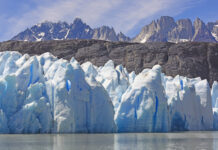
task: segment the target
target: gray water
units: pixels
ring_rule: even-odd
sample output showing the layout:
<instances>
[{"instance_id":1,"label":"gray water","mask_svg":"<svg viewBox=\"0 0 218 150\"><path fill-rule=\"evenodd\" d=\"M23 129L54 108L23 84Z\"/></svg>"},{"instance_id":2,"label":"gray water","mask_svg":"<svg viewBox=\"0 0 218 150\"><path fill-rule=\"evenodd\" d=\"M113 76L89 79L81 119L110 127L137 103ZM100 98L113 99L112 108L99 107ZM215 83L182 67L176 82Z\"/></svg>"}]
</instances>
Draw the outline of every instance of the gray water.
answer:
<instances>
[{"instance_id":1,"label":"gray water","mask_svg":"<svg viewBox=\"0 0 218 150\"><path fill-rule=\"evenodd\" d=\"M206 150L204 149L213 150L218 150L218 132L185 132L183 133L142 133L120 134L63 134L27 135L0 135L0 150L87 150L112 150L110 149L119 150L134 150L138 149L149 150L182 150L186 149L189 150Z\"/></svg>"}]
</instances>

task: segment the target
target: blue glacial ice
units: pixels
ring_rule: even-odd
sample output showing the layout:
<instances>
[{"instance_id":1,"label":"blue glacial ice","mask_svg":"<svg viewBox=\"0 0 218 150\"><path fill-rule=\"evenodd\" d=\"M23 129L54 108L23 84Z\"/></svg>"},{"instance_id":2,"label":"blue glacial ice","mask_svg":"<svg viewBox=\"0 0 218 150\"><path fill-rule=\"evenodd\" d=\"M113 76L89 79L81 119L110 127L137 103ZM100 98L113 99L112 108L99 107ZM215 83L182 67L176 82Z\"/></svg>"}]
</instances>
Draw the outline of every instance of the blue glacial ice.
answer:
<instances>
[{"instance_id":1,"label":"blue glacial ice","mask_svg":"<svg viewBox=\"0 0 218 150\"><path fill-rule=\"evenodd\" d=\"M214 124L213 125L215 130L218 130L218 82L216 81L215 81L212 86L211 94L212 96L212 104L213 108L214 120Z\"/></svg>"},{"instance_id":2,"label":"blue glacial ice","mask_svg":"<svg viewBox=\"0 0 218 150\"><path fill-rule=\"evenodd\" d=\"M126 69L119 65L120 66L115 67L113 61L109 60L103 67L98 67L93 65L89 62L82 64L82 68L87 76L92 76L106 88L113 103L115 112L115 122L117 126L118 132L160 132L175 131L198 130L213 130L214 118L212 107L212 101L210 89L208 82L199 78L194 78L192 79L180 76L172 77L164 75L161 71L161 68L158 64L151 69L144 69L141 73L137 75L133 72L129 74ZM216 95L218 91L213 91L212 97L217 97ZM218 116L217 121L218 123Z\"/></svg>"},{"instance_id":3,"label":"blue glacial ice","mask_svg":"<svg viewBox=\"0 0 218 150\"><path fill-rule=\"evenodd\" d=\"M98 132L116 132L116 126L114 122L114 109L109 96L103 87L94 79L86 78L84 73L77 61L73 59L69 62L62 59L58 59L50 54L46 53L40 56L34 56L22 55L16 52L4 52L0 54L0 104L0 133L74 133L83 132L87 133Z\"/></svg>"},{"instance_id":4,"label":"blue glacial ice","mask_svg":"<svg viewBox=\"0 0 218 150\"><path fill-rule=\"evenodd\" d=\"M107 91L110 96L112 102L114 107L115 112L116 111L121 101L121 98L123 94L126 90L130 84L129 80L133 79L135 77L135 73L133 72L129 75L126 69L122 65L118 65L115 69L114 62L111 60L109 60L103 67L99 67L99 68L95 66L89 62L87 62L81 65L84 71L87 76L93 76L98 82L102 84L102 85Z\"/></svg>"},{"instance_id":5,"label":"blue glacial ice","mask_svg":"<svg viewBox=\"0 0 218 150\"><path fill-rule=\"evenodd\" d=\"M176 77L167 76L162 73L160 65L156 65L151 69L145 69L137 75L133 72L129 73L122 65L115 66L113 61L109 60L104 66L98 67L89 62L80 65L73 57L70 61L59 59L49 53L45 53L39 56L30 56L27 54L22 55L17 52L0 52L0 133L91 133L132 132L163 132L193 130L209 130L218 129L218 83L214 82L211 90L207 81L199 78L188 78L177 75Z\"/></svg>"},{"instance_id":6,"label":"blue glacial ice","mask_svg":"<svg viewBox=\"0 0 218 150\"><path fill-rule=\"evenodd\" d=\"M120 132L165 132L169 131L168 124L168 117L167 102L161 80L161 71L160 66L155 66L150 70L145 70L141 73L135 77L134 81L128 88L122 97L121 103L116 113L115 117L115 121L117 125L119 133Z\"/></svg>"}]
</instances>

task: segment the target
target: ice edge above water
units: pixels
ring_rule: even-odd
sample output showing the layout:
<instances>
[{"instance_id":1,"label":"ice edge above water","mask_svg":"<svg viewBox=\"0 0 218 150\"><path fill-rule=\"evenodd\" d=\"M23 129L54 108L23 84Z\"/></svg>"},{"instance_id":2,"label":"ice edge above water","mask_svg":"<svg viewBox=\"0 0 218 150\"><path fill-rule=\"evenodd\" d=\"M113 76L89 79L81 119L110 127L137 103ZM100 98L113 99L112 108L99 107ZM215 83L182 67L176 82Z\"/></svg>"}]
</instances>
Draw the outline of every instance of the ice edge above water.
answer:
<instances>
[{"instance_id":1,"label":"ice edge above water","mask_svg":"<svg viewBox=\"0 0 218 150\"><path fill-rule=\"evenodd\" d=\"M188 78L180 76L172 77L164 75L161 71L161 66L156 65L151 69L145 69L137 75L133 72L129 73L122 65L115 66L111 60L101 67L94 66L91 62L87 62L81 65L73 58L69 61L62 59L58 59L50 53L45 53L39 56L22 55L17 52L11 52L7 51L0 53L0 133L101 133L124 132L160 132L183 131L214 130L218 130L218 83L215 81L211 89L207 81L199 78Z\"/></svg>"}]
</instances>

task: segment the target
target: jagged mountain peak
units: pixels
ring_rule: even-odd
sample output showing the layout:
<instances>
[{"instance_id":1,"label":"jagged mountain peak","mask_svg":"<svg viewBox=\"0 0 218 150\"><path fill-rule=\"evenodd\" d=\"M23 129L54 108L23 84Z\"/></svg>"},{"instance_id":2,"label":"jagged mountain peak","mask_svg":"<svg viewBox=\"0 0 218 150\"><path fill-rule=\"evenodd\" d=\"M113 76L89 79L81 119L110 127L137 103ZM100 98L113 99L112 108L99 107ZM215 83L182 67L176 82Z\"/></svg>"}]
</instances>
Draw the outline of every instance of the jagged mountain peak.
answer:
<instances>
[{"instance_id":1,"label":"jagged mountain peak","mask_svg":"<svg viewBox=\"0 0 218 150\"><path fill-rule=\"evenodd\" d=\"M192 39L192 41L211 42L216 42L216 41L211 32L206 26L204 22L199 18L197 17L195 21L194 22L195 33Z\"/></svg>"},{"instance_id":2,"label":"jagged mountain peak","mask_svg":"<svg viewBox=\"0 0 218 150\"><path fill-rule=\"evenodd\" d=\"M125 34L121 32L120 32L116 35L119 36L125 36Z\"/></svg>"},{"instance_id":3,"label":"jagged mountain peak","mask_svg":"<svg viewBox=\"0 0 218 150\"><path fill-rule=\"evenodd\" d=\"M67 22L63 22L59 21L60 22L54 22L46 21L35 25L30 28L29 28L12 38L12 40L37 41L52 40L56 40L77 39L95 39L111 41L119 41L119 39L122 41L130 40L130 38L125 36L125 35L120 38L120 36L116 35L116 33L113 27L105 26L93 29L88 25L84 22L83 22L81 18L75 18L73 22L74 23L68 24Z\"/></svg>"},{"instance_id":4,"label":"jagged mountain peak","mask_svg":"<svg viewBox=\"0 0 218 150\"><path fill-rule=\"evenodd\" d=\"M173 17L167 16L162 16L158 19L153 21L149 24L143 27L140 33L135 37L131 39L123 34L120 33L116 34L114 28L106 25L93 29L80 18L75 18L73 23L69 24L66 22L54 22L46 21L35 25L29 28L12 38L12 40L38 41L47 40L55 40L78 39L94 39L110 41L123 41L142 42L140 43L149 42L174 42L174 43L191 41L218 42L218 21L214 22L210 22L206 24L199 18L196 18L194 22L187 18L185 19L180 19L175 21Z\"/></svg>"},{"instance_id":5,"label":"jagged mountain peak","mask_svg":"<svg viewBox=\"0 0 218 150\"><path fill-rule=\"evenodd\" d=\"M201 19L197 17L194 22L194 25L197 26L205 26L205 24Z\"/></svg>"},{"instance_id":6,"label":"jagged mountain peak","mask_svg":"<svg viewBox=\"0 0 218 150\"><path fill-rule=\"evenodd\" d=\"M179 25L184 25L184 26L188 24L191 24L192 26L192 21L188 18L184 19L180 19L176 21L176 24Z\"/></svg>"},{"instance_id":7,"label":"jagged mountain peak","mask_svg":"<svg viewBox=\"0 0 218 150\"><path fill-rule=\"evenodd\" d=\"M118 38L114 29L112 28L114 27L105 26L104 24L104 26L97 28L94 29L93 39L96 39L110 41L118 41Z\"/></svg>"},{"instance_id":8,"label":"jagged mountain peak","mask_svg":"<svg viewBox=\"0 0 218 150\"><path fill-rule=\"evenodd\" d=\"M217 42L218 40L218 28L216 31L216 23L210 23L210 24L206 26L204 22L199 18L198 19L197 17L193 24L190 19L181 19L175 22L174 18L167 16L162 16L157 21L153 20L150 24L143 27L141 31L132 41L135 42L142 42L140 43L148 42L156 42L154 41L163 42L172 42L176 43L179 42L196 41L213 42Z\"/></svg>"},{"instance_id":9,"label":"jagged mountain peak","mask_svg":"<svg viewBox=\"0 0 218 150\"><path fill-rule=\"evenodd\" d=\"M175 21L173 17L167 16L161 16L160 19L157 20L157 23L162 24L167 22L168 23L175 23Z\"/></svg>"},{"instance_id":10,"label":"jagged mountain peak","mask_svg":"<svg viewBox=\"0 0 218 150\"><path fill-rule=\"evenodd\" d=\"M119 32L117 35L119 41L130 41L131 39L123 34L122 32Z\"/></svg>"},{"instance_id":11,"label":"jagged mountain peak","mask_svg":"<svg viewBox=\"0 0 218 150\"><path fill-rule=\"evenodd\" d=\"M80 25L81 23L84 24L84 23L81 18L78 18L78 17L74 19L73 23L75 24L79 23Z\"/></svg>"}]
</instances>

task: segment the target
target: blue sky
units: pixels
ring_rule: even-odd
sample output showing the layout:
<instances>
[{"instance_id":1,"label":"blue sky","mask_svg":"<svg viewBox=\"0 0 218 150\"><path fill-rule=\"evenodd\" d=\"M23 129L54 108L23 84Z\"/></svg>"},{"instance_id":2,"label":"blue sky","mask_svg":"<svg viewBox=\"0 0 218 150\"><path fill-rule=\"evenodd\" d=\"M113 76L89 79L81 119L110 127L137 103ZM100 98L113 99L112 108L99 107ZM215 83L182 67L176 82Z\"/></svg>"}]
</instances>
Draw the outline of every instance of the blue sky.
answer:
<instances>
[{"instance_id":1,"label":"blue sky","mask_svg":"<svg viewBox=\"0 0 218 150\"><path fill-rule=\"evenodd\" d=\"M0 41L4 41L8 40L21 31L33 25L46 20L49 21L66 21L69 23L73 22L74 18L77 17L81 18L81 19L92 27L97 27L103 25L113 26L117 33L121 31L131 37L135 36L145 24L147 24L154 20L158 19L159 17L165 15L174 17L176 20L184 18L190 18L193 22L196 17L198 17L206 22L218 20L218 0L0 0Z\"/></svg>"}]
</instances>

